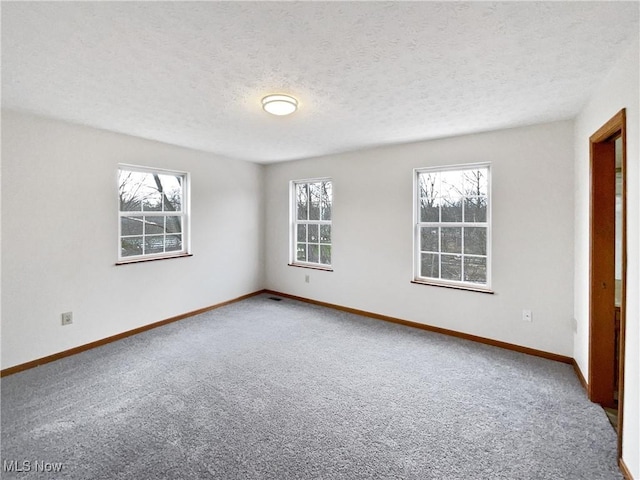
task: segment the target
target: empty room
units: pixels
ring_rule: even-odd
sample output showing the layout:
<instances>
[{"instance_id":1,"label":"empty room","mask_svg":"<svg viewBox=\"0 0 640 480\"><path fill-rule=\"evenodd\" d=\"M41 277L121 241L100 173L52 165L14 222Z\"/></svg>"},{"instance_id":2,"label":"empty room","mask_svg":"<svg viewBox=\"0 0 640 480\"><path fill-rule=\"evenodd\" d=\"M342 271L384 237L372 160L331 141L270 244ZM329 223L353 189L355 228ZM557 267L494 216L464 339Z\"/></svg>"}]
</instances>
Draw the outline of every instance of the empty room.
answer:
<instances>
[{"instance_id":1,"label":"empty room","mask_svg":"<svg viewBox=\"0 0 640 480\"><path fill-rule=\"evenodd\" d=\"M1 478L110 479L577 479L640 479L640 2L58 2L2 1L1 246Z\"/></svg>"}]
</instances>

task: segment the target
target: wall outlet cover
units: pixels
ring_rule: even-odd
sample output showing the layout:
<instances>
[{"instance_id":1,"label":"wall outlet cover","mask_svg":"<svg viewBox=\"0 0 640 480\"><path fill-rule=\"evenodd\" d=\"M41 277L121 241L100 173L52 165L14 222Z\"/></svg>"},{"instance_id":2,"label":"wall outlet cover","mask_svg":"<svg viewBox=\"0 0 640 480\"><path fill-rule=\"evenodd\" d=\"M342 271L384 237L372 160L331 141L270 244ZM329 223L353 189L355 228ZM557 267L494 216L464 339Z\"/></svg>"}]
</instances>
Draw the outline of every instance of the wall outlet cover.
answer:
<instances>
[{"instance_id":1,"label":"wall outlet cover","mask_svg":"<svg viewBox=\"0 0 640 480\"><path fill-rule=\"evenodd\" d=\"M72 312L66 312L61 314L61 322L63 326L72 324L73 322L73 316Z\"/></svg>"}]
</instances>

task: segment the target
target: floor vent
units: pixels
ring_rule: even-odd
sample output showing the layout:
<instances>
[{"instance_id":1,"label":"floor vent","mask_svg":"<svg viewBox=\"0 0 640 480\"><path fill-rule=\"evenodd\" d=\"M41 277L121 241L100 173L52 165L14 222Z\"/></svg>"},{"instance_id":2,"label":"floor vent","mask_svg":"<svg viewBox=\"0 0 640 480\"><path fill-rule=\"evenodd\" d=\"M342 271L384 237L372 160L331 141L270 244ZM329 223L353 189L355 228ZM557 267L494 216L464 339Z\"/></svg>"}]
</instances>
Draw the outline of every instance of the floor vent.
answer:
<instances>
[{"instance_id":1,"label":"floor vent","mask_svg":"<svg viewBox=\"0 0 640 480\"><path fill-rule=\"evenodd\" d=\"M274 297L269 297L270 300L277 301L282 301L282 298Z\"/></svg>"}]
</instances>

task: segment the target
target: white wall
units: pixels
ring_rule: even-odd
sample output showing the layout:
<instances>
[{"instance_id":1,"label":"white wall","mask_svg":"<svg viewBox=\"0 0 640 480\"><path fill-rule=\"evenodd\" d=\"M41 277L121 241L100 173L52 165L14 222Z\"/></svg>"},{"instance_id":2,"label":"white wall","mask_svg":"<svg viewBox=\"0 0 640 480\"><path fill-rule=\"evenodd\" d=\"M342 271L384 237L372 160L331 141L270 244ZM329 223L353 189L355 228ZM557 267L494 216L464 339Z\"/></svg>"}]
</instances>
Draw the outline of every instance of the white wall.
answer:
<instances>
[{"instance_id":1,"label":"white wall","mask_svg":"<svg viewBox=\"0 0 640 480\"><path fill-rule=\"evenodd\" d=\"M640 142L638 134L640 130L639 57L638 39L636 37L627 51L601 85L597 87L591 99L577 118L575 125L575 297L575 316L578 326L574 341L574 357L586 378L588 378L589 304L589 190L590 186L589 171L589 137L620 110L626 107L627 121L627 267L627 292L626 341L623 458L635 478L640 480L640 327L640 305L638 295L640 288Z\"/></svg>"},{"instance_id":2,"label":"white wall","mask_svg":"<svg viewBox=\"0 0 640 480\"><path fill-rule=\"evenodd\" d=\"M261 289L263 285L263 212L262 201L263 167L251 163L227 160L213 155L132 137L11 112L2 111L2 368L6 368L180 314L224 301ZM192 172L192 257L117 266L117 204L116 175L118 162ZM73 310L74 325L60 326L60 313Z\"/></svg>"},{"instance_id":3,"label":"white wall","mask_svg":"<svg viewBox=\"0 0 640 480\"><path fill-rule=\"evenodd\" d=\"M573 206L573 122L558 122L548 124L390 147L270 165L266 168L266 287L273 290L472 334L568 356L572 354ZM412 168L486 161L492 163L493 239L493 295L410 283L412 276ZM331 176L334 184L333 231L333 273L288 266L289 180ZM533 310L533 323L522 322L521 315L524 308ZM310 276L310 283L304 283L305 274Z\"/></svg>"}]
</instances>

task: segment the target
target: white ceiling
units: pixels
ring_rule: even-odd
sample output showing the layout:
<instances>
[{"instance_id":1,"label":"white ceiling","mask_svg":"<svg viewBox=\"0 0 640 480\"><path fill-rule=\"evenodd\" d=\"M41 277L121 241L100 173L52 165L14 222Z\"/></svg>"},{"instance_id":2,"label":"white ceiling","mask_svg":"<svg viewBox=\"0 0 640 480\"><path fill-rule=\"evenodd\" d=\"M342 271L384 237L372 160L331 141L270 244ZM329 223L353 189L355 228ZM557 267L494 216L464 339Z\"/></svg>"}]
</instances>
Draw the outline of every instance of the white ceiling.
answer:
<instances>
[{"instance_id":1,"label":"white ceiling","mask_svg":"<svg viewBox=\"0 0 640 480\"><path fill-rule=\"evenodd\" d=\"M470 2L112 2L2 2L2 106L237 158L265 163L309 157L388 144L443 137L574 117L638 30L639 2L525 2L502 3ZM260 109L262 95L281 92L291 94L300 100L300 111L289 117L272 117Z\"/></svg>"}]
</instances>

